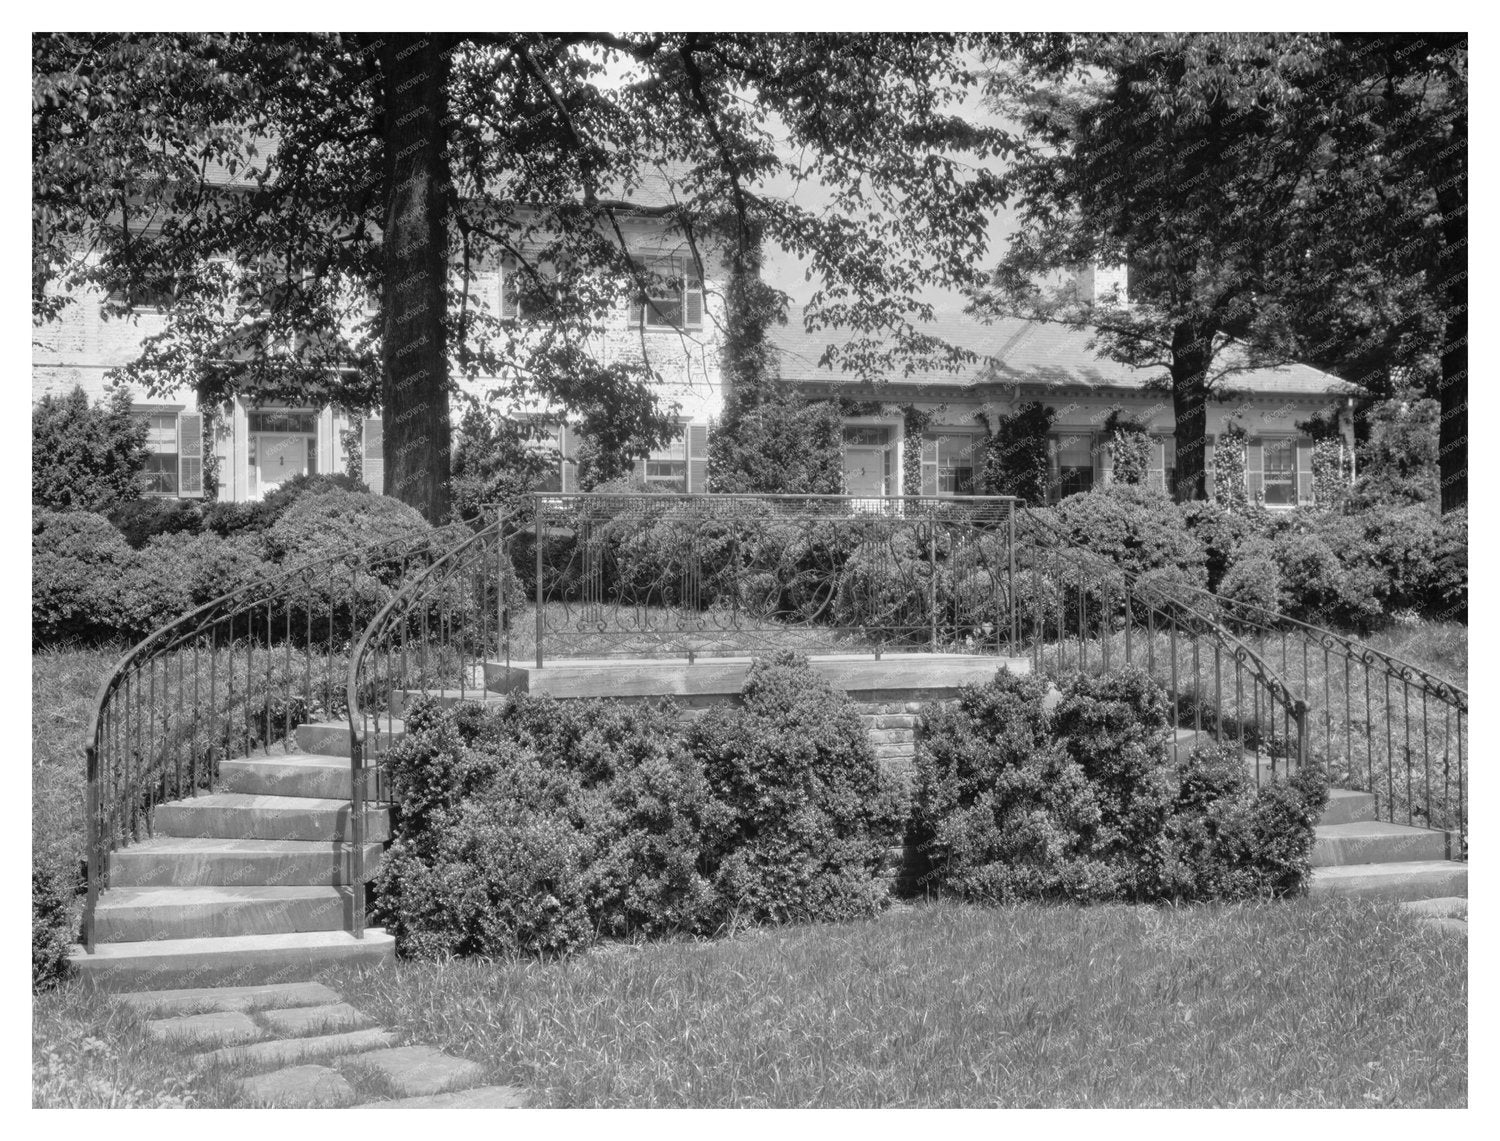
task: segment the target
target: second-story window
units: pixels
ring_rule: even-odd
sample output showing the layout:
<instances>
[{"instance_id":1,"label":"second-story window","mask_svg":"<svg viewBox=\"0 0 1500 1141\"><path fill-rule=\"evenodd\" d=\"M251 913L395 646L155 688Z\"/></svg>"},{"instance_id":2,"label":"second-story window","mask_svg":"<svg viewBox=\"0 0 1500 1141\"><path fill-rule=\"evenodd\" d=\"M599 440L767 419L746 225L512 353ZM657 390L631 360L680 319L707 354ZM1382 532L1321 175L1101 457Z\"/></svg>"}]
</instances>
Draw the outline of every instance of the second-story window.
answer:
<instances>
[{"instance_id":1,"label":"second-story window","mask_svg":"<svg viewBox=\"0 0 1500 1141\"><path fill-rule=\"evenodd\" d=\"M694 329L703 327L703 287L695 268L681 259L658 259L637 264L644 287L643 295L634 302L630 310L630 322L633 327L642 325L649 329Z\"/></svg>"}]
</instances>

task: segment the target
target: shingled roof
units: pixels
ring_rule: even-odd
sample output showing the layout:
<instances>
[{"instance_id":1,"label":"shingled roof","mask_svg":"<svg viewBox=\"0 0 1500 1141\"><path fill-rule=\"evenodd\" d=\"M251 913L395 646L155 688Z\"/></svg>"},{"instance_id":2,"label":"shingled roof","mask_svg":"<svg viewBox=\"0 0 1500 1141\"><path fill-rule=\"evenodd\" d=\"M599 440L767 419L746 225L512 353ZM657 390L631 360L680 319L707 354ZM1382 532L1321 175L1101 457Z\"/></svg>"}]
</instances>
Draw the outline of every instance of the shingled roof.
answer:
<instances>
[{"instance_id":1,"label":"shingled roof","mask_svg":"<svg viewBox=\"0 0 1500 1141\"><path fill-rule=\"evenodd\" d=\"M939 369L889 377L890 382L916 386L974 387L1022 385L1140 389L1154 377L1161 377L1161 369L1138 369L1097 355L1087 347L1091 334L1062 324L1002 316L989 325L959 312L946 312L920 327L923 333L975 353L979 359L952 371ZM769 338L779 354L783 380L816 384L860 383L852 373L817 364L826 347L847 337L838 331L806 332L795 318L791 324L770 330ZM1256 368L1230 373L1221 383L1228 389L1264 394L1355 394L1359 388L1330 374L1303 364L1272 368ZM1242 347L1233 343L1219 355L1221 365L1244 359Z\"/></svg>"}]
</instances>

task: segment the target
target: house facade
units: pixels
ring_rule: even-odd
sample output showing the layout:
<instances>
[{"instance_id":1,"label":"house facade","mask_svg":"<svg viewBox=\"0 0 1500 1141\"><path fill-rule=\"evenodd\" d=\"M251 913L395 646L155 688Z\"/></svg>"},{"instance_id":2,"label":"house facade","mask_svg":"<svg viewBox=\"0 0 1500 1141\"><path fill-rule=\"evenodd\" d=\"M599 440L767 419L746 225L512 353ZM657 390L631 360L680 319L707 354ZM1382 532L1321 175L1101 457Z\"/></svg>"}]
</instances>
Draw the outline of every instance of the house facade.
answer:
<instances>
[{"instance_id":1,"label":"house facade","mask_svg":"<svg viewBox=\"0 0 1500 1141\"><path fill-rule=\"evenodd\" d=\"M362 477L373 491L383 489L384 461L382 418L329 406L255 403L238 397L222 408L200 409L191 387L156 394L128 384L133 409L148 425L147 495L244 501L258 500L296 474L345 472L351 439L360 452ZM642 481L682 492L707 491L707 428L723 407L718 364L723 295L716 281L697 270L708 263L654 218L623 216L618 222L631 254L651 283L649 294L620 305L587 346L601 364L646 360L658 378L655 391L661 406L675 409L678 437L636 464L636 474ZM133 318L104 318L104 293L83 290L58 320L33 328L33 402L81 387L92 402L104 398L114 380L111 372L137 359L146 340L166 327L170 298L140 298ZM528 315L516 265L505 262L478 270L470 286L470 301L498 314L511 336L526 337ZM534 403L496 406L502 414L538 423L544 436L536 446L557 449L558 465L552 483L554 491L576 489L579 439L558 410ZM482 375L459 382L468 393L488 402L500 379Z\"/></svg>"},{"instance_id":2,"label":"house facade","mask_svg":"<svg viewBox=\"0 0 1500 1141\"><path fill-rule=\"evenodd\" d=\"M1149 484L1170 488L1176 464L1171 397L1149 385L1150 373L1098 357L1089 347L1090 334L1060 324L1001 318L988 325L956 311L939 317L922 331L974 353L975 362L958 371L933 371L870 383L818 364L830 335L804 333L798 320L770 332L783 380L809 399L840 399L850 410L843 423L843 490L858 497L973 494L989 429L1025 404L1038 401L1056 416L1049 435L1048 500L1110 484L1114 473L1104 421L1115 411L1145 425L1151 437ZM635 479L655 488L692 493L714 490L708 466L708 436L724 405L718 345L724 318L722 284L698 269L710 265L656 218L647 213L620 219L627 247L653 283L651 294L621 304L588 347L601 362L648 360L658 379L656 393L663 406L676 406L677 438L635 462ZM382 420L333 407L263 406L239 398L206 419L189 389L161 395L132 391L133 407L148 422L148 495L205 497L209 475L216 470L218 499L257 500L296 474L345 471L345 449L356 438L367 486L383 489ZM1315 416L1335 419L1352 456L1354 386L1311 367L1295 366L1236 370L1207 409L1206 464L1211 489L1214 448L1232 424L1246 433L1246 492L1273 510L1309 504L1312 496L1312 441L1297 425ZM103 319L100 296L84 295L57 321L34 331L33 399L81 386L93 401L105 396L110 371L134 360L143 341L166 322L165 306L144 306L133 320ZM580 435L557 409L517 405L496 409L540 426L538 446L557 458L545 490L578 490ZM504 262L477 273L470 294L498 314L513 336L526 336L526 300L514 265ZM1125 302L1123 271L1084 270L1077 276L1080 290ZM464 386L483 400L497 387L496 378L480 376ZM640 193L669 195L666 183Z\"/></svg>"},{"instance_id":3,"label":"house facade","mask_svg":"<svg viewBox=\"0 0 1500 1141\"><path fill-rule=\"evenodd\" d=\"M940 316L921 331L975 353L976 361L958 371L933 371L871 384L854 380L818 363L827 339L790 326L773 331L784 380L809 399L838 399L860 411L843 419L843 462L846 491L863 497L914 493L941 496L975 493L987 436L1000 419L1035 401L1055 414L1048 438L1048 501L1112 483L1114 472L1105 421L1115 412L1146 427L1151 443L1147 483L1166 490L1172 486L1176 467L1173 402L1169 393L1149 384L1151 373L1099 357L1089 347L1090 333L1058 324L1003 317L988 325L957 312ZM1248 368L1230 373L1207 409L1205 470L1212 494L1214 449L1232 425L1246 433L1245 476L1248 497L1274 510L1311 505L1313 441L1299 425L1317 416L1337 422L1346 455L1353 456L1353 400L1360 390L1336 377L1301 364L1278 368ZM1223 354L1232 365L1236 349Z\"/></svg>"}]
</instances>

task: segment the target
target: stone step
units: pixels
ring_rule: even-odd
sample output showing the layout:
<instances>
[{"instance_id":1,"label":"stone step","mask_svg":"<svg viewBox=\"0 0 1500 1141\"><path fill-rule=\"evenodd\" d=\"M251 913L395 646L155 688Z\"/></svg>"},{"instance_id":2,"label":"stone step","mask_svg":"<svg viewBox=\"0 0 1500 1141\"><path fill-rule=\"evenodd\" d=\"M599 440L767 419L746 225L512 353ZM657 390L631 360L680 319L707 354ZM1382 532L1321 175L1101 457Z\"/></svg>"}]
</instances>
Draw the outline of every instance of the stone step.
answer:
<instances>
[{"instance_id":1,"label":"stone step","mask_svg":"<svg viewBox=\"0 0 1500 1141\"><path fill-rule=\"evenodd\" d=\"M1319 825L1332 825L1375 820L1375 797L1371 793L1336 788L1329 791L1329 801L1319 821Z\"/></svg>"},{"instance_id":2,"label":"stone step","mask_svg":"<svg viewBox=\"0 0 1500 1141\"><path fill-rule=\"evenodd\" d=\"M109 886L114 887L141 886L217 886L347 884L352 882L352 845L336 843L280 840L156 837L109 853ZM374 879L384 848L379 842L364 844L364 880Z\"/></svg>"},{"instance_id":3,"label":"stone step","mask_svg":"<svg viewBox=\"0 0 1500 1141\"><path fill-rule=\"evenodd\" d=\"M197 1067L226 1066L244 1070L266 1070L312 1060L337 1058L369 1051L382 1051L394 1044L397 1035L385 1029L374 1028L343 1033L297 1038L267 1040L246 1045L225 1047L193 1056L193 1062Z\"/></svg>"},{"instance_id":4,"label":"stone step","mask_svg":"<svg viewBox=\"0 0 1500 1141\"><path fill-rule=\"evenodd\" d=\"M76 945L69 956L71 966L107 989L138 991L207 986L216 983L241 987L253 983L280 983L308 980L319 971L333 964L376 966L394 961L395 938L380 928L367 928L361 940L344 931L310 932L216 938L167 939L124 943L98 943L91 955Z\"/></svg>"},{"instance_id":5,"label":"stone step","mask_svg":"<svg viewBox=\"0 0 1500 1141\"><path fill-rule=\"evenodd\" d=\"M159 1016L217 1011L244 1011L324 1005L339 1002L340 994L323 984L315 982L292 982L269 985L201 987L180 989L122 992L111 995L111 1001L141 1013L153 1013Z\"/></svg>"},{"instance_id":6,"label":"stone step","mask_svg":"<svg viewBox=\"0 0 1500 1141\"><path fill-rule=\"evenodd\" d=\"M393 718L403 718L410 703L420 697L433 698L440 707L447 707L466 702L485 701L494 702L502 700L504 696L479 687L471 686L463 688L439 689L422 691L394 690L390 696L390 713Z\"/></svg>"},{"instance_id":7,"label":"stone step","mask_svg":"<svg viewBox=\"0 0 1500 1141\"><path fill-rule=\"evenodd\" d=\"M362 1109L387 1109L492 1108L522 1108L528 1104L528 1092L517 1087L494 1085L438 1094L394 1099L366 1103L358 1107Z\"/></svg>"},{"instance_id":8,"label":"stone step","mask_svg":"<svg viewBox=\"0 0 1500 1141\"><path fill-rule=\"evenodd\" d=\"M348 1003L338 1002L325 1005L262 1011L259 1018L274 1032L285 1037L329 1034L368 1028L372 1023L371 1019Z\"/></svg>"},{"instance_id":9,"label":"stone step","mask_svg":"<svg viewBox=\"0 0 1500 1141\"><path fill-rule=\"evenodd\" d=\"M297 746L306 753L341 755L347 759L350 748L350 729L347 721L304 722L295 729L295 739ZM378 737L380 744L386 748L404 735L404 721L382 716L378 724L372 719L369 724L367 739L373 741Z\"/></svg>"},{"instance_id":10,"label":"stone step","mask_svg":"<svg viewBox=\"0 0 1500 1141\"><path fill-rule=\"evenodd\" d=\"M126 942L160 939L230 936L347 929L352 921L352 893L349 887L301 885L287 886L112 887L101 894L96 911L95 937L98 942Z\"/></svg>"},{"instance_id":11,"label":"stone step","mask_svg":"<svg viewBox=\"0 0 1500 1141\"><path fill-rule=\"evenodd\" d=\"M219 792L161 804L156 808L152 831L159 835L189 838L267 839L317 841L351 840L352 819L349 797L320 799L230 792ZM365 814L366 840L381 841L389 839L389 814L386 808L369 807Z\"/></svg>"},{"instance_id":12,"label":"stone step","mask_svg":"<svg viewBox=\"0 0 1500 1141\"><path fill-rule=\"evenodd\" d=\"M344 1076L331 1067L315 1064L303 1064L241 1079L236 1083L243 1099L249 1106L280 1108L337 1108L352 1105L356 1099L355 1091Z\"/></svg>"},{"instance_id":13,"label":"stone step","mask_svg":"<svg viewBox=\"0 0 1500 1141\"><path fill-rule=\"evenodd\" d=\"M1449 896L1403 902L1400 906L1409 913L1427 918L1440 918L1467 919L1467 897Z\"/></svg>"},{"instance_id":14,"label":"stone step","mask_svg":"<svg viewBox=\"0 0 1500 1141\"><path fill-rule=\"evenodd\" d=\"M1404 862L1314 867L1308 889L1312 896L1336 896L1394 901L1420 900L1440 897L1467 896L1467 863L1446 860Z\"/></svg>"},{"instance_id":15,"label":"stone step","mask_svg":"<svg viewBox=\"0 0 1500 1141\"><path fill-rule=\"evenodd\" d=\"M1449 857L1447 833L1379 821L1359 821L1351 823L1317 826L1311 859L1313 867L1444 860Z\"/></svg>"},{"instance_id":16,"label":"stone step","mask_svg":"<svg viewBox=\"0 0 1500 1141\"><path fill-rule=\"evenodd\" d=\"M351 771L346 742L343 753L297 753L264 757L249 757L220 763L217 791L257 795L337 799L347 802L351 795ZM375 782L373 772L367 776L366 798L374 800Z\"/></svg>"},{"instance_id":17,"label":"stone step","mask_svg":"<svg viewBox=\"0 0 1500 1141\"><path fill-rule=\"evenodd\" d=\"M340 1064L345 1071L352 1070L377 1078L399 1097L420 1096L442 1093L475 1082L483 1076L485 1068L478 1063L449 1055L433 1047L424 1045L412 1045L364 1053L347 1059Z\"/></svg>"},{"instance_id":18,"label":"stone step","mask_svg":"<svg viewBox=\"0 0 1500 1141\"><path fill-rule=\"evenodd\" d=\"M176 1046L227 1045L251 1041L261 1036L261 1030L248 1014L236 1011L221 1011L175 1016L145 1022L145 1030L148 1037Z\"/></svg>"}]
</instances>

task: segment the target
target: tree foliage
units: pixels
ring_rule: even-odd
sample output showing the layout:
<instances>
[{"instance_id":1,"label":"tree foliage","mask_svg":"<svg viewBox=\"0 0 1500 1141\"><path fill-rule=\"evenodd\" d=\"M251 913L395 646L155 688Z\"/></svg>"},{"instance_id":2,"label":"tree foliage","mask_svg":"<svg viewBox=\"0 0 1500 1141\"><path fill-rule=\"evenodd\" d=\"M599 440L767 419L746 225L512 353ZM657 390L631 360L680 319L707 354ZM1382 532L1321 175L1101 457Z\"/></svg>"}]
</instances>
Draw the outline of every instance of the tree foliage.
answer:
<instances>
[{"instance_id":1,"label":"tree foliage","mask_svg":"<svg viewBox=\"0 0 1500 1141\"><path fill-rule=\"evenodd\" d=\"M970 37L904 34L232 34L65 34L36 36L33 48L33 301L37 319L55 317L74 285L124 289L118 312L132 312L132 288L170 285L170 320L128 372L155 392L191 383L205 400L237 396L384 409L386 488L437 521L447 513L449 398L457 378L487 381L491 400L565 409L606 452L665 443L672 416L652 388L658 372L644 337L634 353L602 354L599 335L612 315L655 284L631 256L644 221L668 233L706 283L726 259L732 291L747 288L760 242L773 242L807 261L818 286L803 317L811 328L828 328L840 363L867 376L887 371L893 351L914 359L954 354L914 331L929 315L924 289L972 284L998 183L985 166L1000 136L955 114L960 97L979 83ZM530 300L513 324L476 287L478 272L509 256ZM814 209L785 190L807 181L827 187L830 209Z\"/></svg>"},{"instance_id":2,"label":"tree foliage","mask_svg":"<svg viewBox=\"0 0 1500 1141\"><path fill-rule=\"evenodd\" d=\"M116 389L103 401L92 407L80 386L63 396L46 395L32 407L32 502L35 507L58 511L71 510L100 512L139 498L142 488L140 477L147 460L147 423L130 415L130 398L124 390Z\"/></svg>"},{"instance_id":3,"label":"tree foliage","mask_svg":"<svg viewBox=\"0 0 1500 1141\"><path fill-rule=\"evenodd\" d=\"M1441 382L1459 418L1463 367L1455 355L1454 321L1464 313L1456 253L1463 248L1466 46L1460 37L1211 34L1024 36L990 83L992 103L1020 123L1023 144L1010 174L1022 226L979 304L980 311L1011 311L1094 330L1094 348L1109 357L1150 371L1173 395L1179 498L1203 498L1206 401L1233 391L1234 375L1248 368L1308 358L1327 366L1375 358L1386 371L1367 381L1377 388L1393 363L1430 361L1443 343ZM1128 264L1130 305L1083 297L1072 285L1041 289L1037 279L1048 272L1091 263Z\"/></svg>"}]
</instances>

